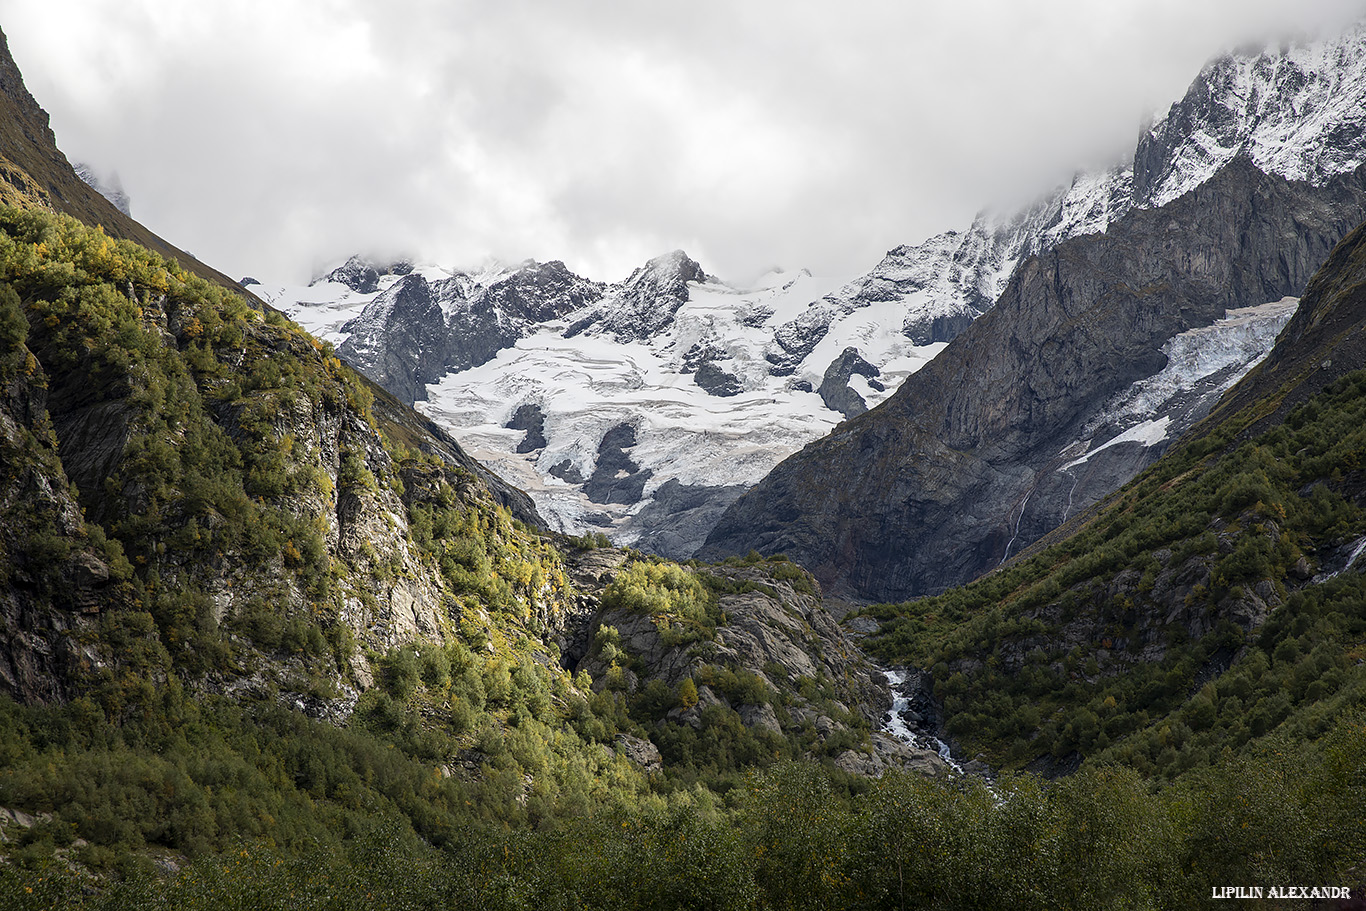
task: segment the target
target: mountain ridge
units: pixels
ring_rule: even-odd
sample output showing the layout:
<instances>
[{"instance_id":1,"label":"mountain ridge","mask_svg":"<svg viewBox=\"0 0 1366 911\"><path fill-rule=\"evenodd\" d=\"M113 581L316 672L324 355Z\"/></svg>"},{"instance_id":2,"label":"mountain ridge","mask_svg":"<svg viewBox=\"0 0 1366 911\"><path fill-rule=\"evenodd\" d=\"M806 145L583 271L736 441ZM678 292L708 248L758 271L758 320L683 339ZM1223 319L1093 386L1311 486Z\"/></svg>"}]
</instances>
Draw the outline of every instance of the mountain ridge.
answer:
<instances>
[{"instance_id":1,"label":"mountain ridge","mask_svg":"<svg viewBox=\"0 0 1366 911\"><path fill-rule=\"evenodd\" d=\"M785 553L812 568L825 586L874 600L899 600L967 581L1002 561L1010 541L1029 542L1057 524L1063 498L1072 506L1077 480L1056 474L1061 455L1084 421L1127 385L1160 370L1167 361L1159 346L1180 331L1211 323L1226 311L1296 294L1341 236L1366 215L1366 172L1337 178L1323 190L1263 174L1247 158L1237 157L1210 181L1162 209L1131 211L1105 234L1076 237L1020 265L998 304L883 404L784 462L723 515L701 555L715 557L742 547ZM1028 514L1042 518L1033 526L1021 520ZM866 450L873 462L851 457Z\"/></svg>"},{"instance_id":2,"label":"mountain ridge","mask_svg":"<svg viewBox=\"0 0 1366 911\"><path fill-rule=\"evenodd\" d=\"M188 271L221 286L243 293L237 282L170 244L128 216L79 177L57 145L46 113L29 92L8 48L8 39L0 32L0 148L4 179L0 183L0 201L7 204L34 205L71 215L90 225L100 225L113 237L128 239L178 262Z\"/></svg>"},{"instance_id":3,"label":"mountain ridge","mask_svg":"<svg viewBox=\"0 0 1366 911\"><path fill-rule=\"evenodd\" d=\"M1142 133L1129 163L1078 175L1068 184L1015 212L982 211L968 228L891 249L870 271L851 280L816 281L804 274L767 276L753 288L731 288L696 266L649 306L625 295L625 284L588 283L604 295L578 312L538 324L510 314L466 323L446 335L465 334L480 351L478 358L448 358L434 319L368 323L365 339L347 340L337 316L362 304L284 290L265 292L315 331L345 347L357 363L467 440L485 458L530 491L547 519L566 532L606 530L618 540L681 558L697 553L738 490L752 486L781 461L849 415L874 406L994 305L1018 265L1072 237L1101 235L1129 211L1159 209L1236 159L1251 159L1262 170L1322 182L1363 157L1366 147L1351 100L1366 91L1359 52L1366 44L1366 28L1359 26L1334 39L1229 54L1211 61L1167 114ZM572 477L591 478L604 438L623 423L635 429L634 462L650 473L635 502L595 503ZM1094 489L1111 489L1147 462L1117 443L1106 456L1082 462ZM532 447L508 425L523 407L540 412L543 447ZM1128 417L1108 430L1097 424L1064 444L1099 446L1135 428ZM585 355L557 340L583 337L587 347L604 331L628 348ZM881 374L873 381L858 371L844 378L836 366L848 347ZM1205 385L1205 408L1225 376L1188 381ZM744 458L728 459L715 443L729 439ZM605 356L617 356L623 368L609 375L600 365ZM1152 351L1154 371L1165 355ZM1244 309L1271 302L1243 300ZM1301 290L1282 282L1285 295Z\"/></svg>"}]
</instances>

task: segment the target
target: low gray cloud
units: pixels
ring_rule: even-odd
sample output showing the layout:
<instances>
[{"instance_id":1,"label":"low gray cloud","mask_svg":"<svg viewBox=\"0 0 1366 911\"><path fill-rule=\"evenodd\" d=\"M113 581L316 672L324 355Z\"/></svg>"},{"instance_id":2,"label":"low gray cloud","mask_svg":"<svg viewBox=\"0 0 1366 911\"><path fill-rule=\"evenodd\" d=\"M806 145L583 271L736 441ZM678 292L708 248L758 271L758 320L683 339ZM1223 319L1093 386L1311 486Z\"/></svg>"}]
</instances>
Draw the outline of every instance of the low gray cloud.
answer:
<instances>
[{"instance_id":1,"label":"low gray cloud","mask_svg":"<svg viewBox=\"0 0 1366 911\"><path fill-rule=\"evenodd\" d=\"M0 19L15 57L70 157L119 174L140 221L227 272L294 281L354 251L409 253L451 265L554 257L595 278L616 279L653 254L683 246L713 272L742 279L775 264L833 274L866 271L887 248L965 225L980 206L1025 201L1084 167L1113 162L1131 151L1143 121L1176 100L1207 58L1236 45L1340 26L1363 11L1361 0L1092 0L827 3L808 0L634 4L596 0L474 2L310 0L188 4L174 0L0 0Z\"/></svg>"}]
</instances>

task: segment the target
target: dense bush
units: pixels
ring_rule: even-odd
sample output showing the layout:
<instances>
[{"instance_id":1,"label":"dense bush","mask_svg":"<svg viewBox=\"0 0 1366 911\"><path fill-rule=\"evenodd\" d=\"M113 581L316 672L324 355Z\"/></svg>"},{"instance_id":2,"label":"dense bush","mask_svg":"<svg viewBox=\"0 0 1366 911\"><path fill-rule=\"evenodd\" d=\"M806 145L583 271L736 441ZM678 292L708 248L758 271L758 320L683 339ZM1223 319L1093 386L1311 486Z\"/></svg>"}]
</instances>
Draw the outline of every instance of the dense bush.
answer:
<instances>
[{"instance_id":1,"label":"dense bush","mask_svg":"<svg viewBox=\"0 0 1366 911\"><path fill-rule=\"evenodd\" d=\"M1366 528L1349 480L1366 456L1366 375L1349 377L1258 440L1238 441L1231 429L1180 450L1119 495L1081 535L961 591L875 611L890 623L875 644L883 656L932 668L953 736L1008 766L1044 758L1058 771L1090 757L1070 778L930 779L892 774L874 783L809 760L864 746L867 732L824 677L795 679L704 662L672 686L656 680L632 691L622 638L604 625L594 646L609 669L600 683L564 672L534 634L569 586L554 548L477 495L466 472L397 445L342 447L336 467L314 461L275 421L293 408L344 409L373 431L370 393L323 345L147 252L53 215L0 210L0 381L120 415L129 434L108 477L73 493L87 514L71 535L26 500L3 505L4 582L24 558L26 596L60 602L65 561L85 549L109 565L111 593L80 630L79 646L93 654L66 705L24 707L0 698L0 807L34 815L33 825L6 824L0 855L0 908L46 908L1187 908L1218 883L1357 883L1366 851L1365 582L1353 573L1294 592L1285 585L1289 566L1319 558ZM441 640L368 653L377 677L341 727L295 710L314 699L335 707L358 647L339 604L375 598L369 584L410 570L373 550L339 561L297 498L372 497L386 491L403 496L415 559L442 584L449 626ZM732 592L816 589L800 567L755 553L735 561L747 579L658 561L635 560L606 591L605 606L650 616L667 644L702 650L725 622L719 599ZM1209 570L1188 604L1209 618L1207 635L1161 627L1162 659L1103 674L1092 649L1047 647L1063 623L1102 612L1116 641L1130 636L1165 564L1193 560ZM848 729L821 742L812 726L786 734L748 725L726 704L701 705L703 685L740 708L765 706L786 723L795 692ZM6 484L27 472L63 476L52 422L35 421L5 443ZM1257 630L1235 625L1222 613L1262 582L1283 602ZM235 580L249 570L269 580L224 613L195 566ZM617 751L618 734L652 738L666 759L666 772L647 775ZM697 712L697 725L669 721L675 710ZM1110 580L1126 571L1135 583L1111 591Z\"/></svg>"},{"instance_id":2,"label":"dense bush","mask_svg":"<svg viewBox=\"0 0 1366 911\"><path fill-rule=\"evenodd\" d=\"M0 901L6 908L307 908L396 907L732 909L841 908L1029 909L1192 908L1209 898L1211 885L1230 883L1360 884L1366 828L1358 808L1366 797L1366 733L1359 718L1341 721L1314 746L1285 738L1156 792L1132 769L1088 769L1046 786L1030 776L966 784L893 774L855 795L838 789L817 764L787 763L745 778L724 804L700 792L623 804L588 815L562 817L555 827L506 826L506 819L480 817L441 795L470 796L469 784L428 786L403 771L409 760L390 749L366 750L355 735L317 730L269 718L254 759L276 770L275 796L299 795L268 807L308 822L295 841L239 840L168 875L110 858L117 879L94 890L68 868L41 862L41 852L19 850L0 870ZM218 766L193 770L223 789L251 789L260 776L228 755ZM197 803L193 790L166 802L174 816ZM31 847L58 834L51 828L28 838ZM358 802L378 800L382 806L363 811L345 808ZM1311 902L1285 902L1277 907L1310 907Z\"/></svg>"},{"instance_id":3,"label":"dense bush","mask_svg":"<svg viewBox=\"0 0 1366 911\"><path fill-rule=\"evenodd\" d=\"M1207 764L1284 725L1312 737L1324 718L1366 704L1366 671L1345 655L1366 633L1366 582L1355 573L1290 592L1294 571L1366 531L1366 518L1341 474L1366 460L1366 374L1357 372L1292 412L1286 424L1251 440L1237 442L1229 428L1177 449L1120 492L1081 533L969 586L911 603L873 609L887 623L872 648L887 660L935 669L936 688L950 716L949 732L971 752L985 751L997 764L1017 768L1044 756L1060 762L1079 754L1169 777ZM1186 620L1163 625L1174 606L1153 593L1155 579L1164 566L1207 575L1178 606L1203 617L1209 632L1192 640ZM1227 619L1255 588L1279 605L1260 629L1250 630ZM1094 655L1119 643L1162 645L1158 661L1135 661L1122 652L1102 670ZM1058 649L1069 623L1107 630L1084 647ZM1136 583L1116 583L1125 571ZM1206 682L1229 667L1215 685Z\"/></svg>"}]
</instances>

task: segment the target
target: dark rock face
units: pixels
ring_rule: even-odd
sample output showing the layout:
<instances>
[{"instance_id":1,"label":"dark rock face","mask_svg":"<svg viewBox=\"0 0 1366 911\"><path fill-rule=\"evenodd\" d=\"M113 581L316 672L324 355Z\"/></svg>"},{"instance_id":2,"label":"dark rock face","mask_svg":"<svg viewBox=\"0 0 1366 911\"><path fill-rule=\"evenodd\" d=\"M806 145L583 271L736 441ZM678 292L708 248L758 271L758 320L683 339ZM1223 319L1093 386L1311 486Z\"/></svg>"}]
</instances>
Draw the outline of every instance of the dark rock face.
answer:
<instances>
[{"instance_id":1,"label":"dark rock face","mask_svg":"<svg viewBox=\"0 0 1366 911\"><path fill-rule=\"evenodd\" d=\"M695 343L684 355L682 362L682 373L694 373L694 382L710 394L719 397L731 397L743 391L743 385L738 377L718 366L717 362L730 359L730 355L709 341Z\"/></svg>"},{"instance_id":2,"label":"dark rock face","mask_svg":"<svg viewBox=\"0 0 1366 911\"><path fill-rule=\"evenodd\" d=\"M449 317L444 342L444 352L439 358L436 373L438 377L450 370L462 370L483 364L497 356L498 352L514 344L521 335L520 327L512 321L503 319L495 309L478 300L459 304Z\"/></svg>"},{"instance_id":3,"label":"dark rock face","mask_svg":"<svg viewBox=\"0 0 1366 911\"><path fill-rule=\"evenodd\" d=\"M583 490L590 501L596 503L636 503L642 498L644 485L654 475L651 469L643 469L624 451L636 445L637 440L635 428L624 423L615 426L604 435L599 445L596 465L592 476L584 483Z\"/></svg>"},{"instance_id":4,"label":"dark rock face","mask_svg":"<svg viewBox=\"0 0 1366 911\"><path fill-rule=\"evenodd\" d=\"M1318 188L1265 175L1239 158L1195 191L1158 210L1132 211L1106 234L1076 237L1020 265L997 305L882 404L789 458L727 511L700 554L706 559L744 551L782 552L808 566L831 592L878 600L901 600L971 580L1055 526L1067 508L1082 508L1072 478L1060 472L1059 448L1119 390L1164 366L1161 346L1176 333L1209 323L1229 310L1298 294L1338 240L1366 215L1366 171L1359 170ZM1092 502L1117 480L1110 476L1083 492Z\"/></svg>"},{"instance_id":5,"label":"dark rock face","mask_svg":"<svg viewBox=\"0 0 1366 911\"><path fill-rule=\"evenodd\" d=\"M700 265L679 249L651 260L632 274L623 285L615 306L599 323L602 329L613 334L621 341L641 340L654 336L670 323L679 309L689 299L688 282L704 282L707 277Z\"/></svg>"},{"instance_id":6,"label":"dark rock face","mask_svg":"<svg viewBox=\"0 0 1366 911\"><path fill-rule=\"evenodd\" d=\"M849 380L855 373L874 380L881 373L880 369L866 361L854 347L848 347L827 367L818 391L827 407L844 415L845 419L854 417L867 411L867 406L863 398L849 386Z\"/></svg>"},{"instance_id":7,"label":"dark rock face","mask_svg":"<svg viewBox=\"0 0 1366 911\"><path fill-rule=\"evenodd\" d=\"M373 293L378 290L380 274L373 265L357 256L352 256L346 263L325 275L321 280L340 283L359 293Z\"/></svg>"},{"instance_id":8,"label":"dark rock face","mask_svg":"<svg viewBox=\"0 0 1366 911\"><path fill-rule=\"evenodd\" d=\"M533 323L554 319L594 303L602 297L602 287L598 284L582 278L569 271L562 261L543 263L526 262L510 275L490 285L478 298L484 306L509 318Z\"/></svg>"},{"instance_id":9,"label":"dark rock face","mask_svg":"<svg viewBox=\"0 0 1366 911\"><path fill-rule=\"evenodd\" d=\"M77 501L57 453L66 447L51 432L47 376L40 371L32 384L0 370L0 451L6 455L4 472L0 474L0 505L5 511L5 521L0 523L0 628L0 690L25 704L62 702L68 695L66 684L79 664L90 659L80 644L80 635L98 625L98 609L111 603L118 587L111 583L109 567L87 542L81 504ZM68 554L59 561L32 546L36 540L47 541L49 550ZM9 355L9 339L0 339L0 356Z\"/></svg>"},{"instance_id":10,"label":"dark rock face","mask_svg":"<svg viewBox=\"0 0 1366 911\"><path fill-rule=\"evenodd\" d=\"M743 387L738 377L717 366L715 362L709 361L699 366L694 375L694 382L709 394L718 397L733 397L743 391Z\"/></svg>"},{"instance_id":11,"label":"dark rock face","mask_svg":"<svg viewBox=\"0 0 1366 911\"><path fill-rule=\"evenodd\" d=\"M660 772L663 768L662 757L657 747L650 741L627 734L617 734L614 741L618 749L630 760L648 772Z\"/></svg>"},{"instance_id":12,"label":"dark rock face","mask_svg":"<svg viewBox=\"0 0 1366 911\"><path fill-rule=\"evenodd\" d=\"M580 471L573 464L568 458L552 466L548 470L551 475L572 484L583 484L584 478Z\"/></svg>"},{"instance_id":13,"label":"dark rock face","mask_svg":"<svg viewBox=\"0 0 1366 911\"><path fill-rule=\"evenodd\" d=\"M544 435L544 413L538 405L526 404L519 407L505 426L509 429L525 431L525 437L515 450L519 453L529 453L543 448L548 444Z\"/></svg>"},{"instance_id":14,"label":"dark rock face","mask_svg":"<svg viewBox=\"0 0 1366 911\"><path fill-rule=\"evenodd\" d=\"M643 551L679 560L690 558L723 513L747 489L741 485L720 486L688 485L672 478L655 489L649 502L638 512L630 516L620 529L622 533L643 532L631 545Z\"/></svg>"},{"instance_id":15,"label":"dark rock face","mask_svg":"<svg viewBox=\"0 0 1366 911\"><path fill-rule=\"evenodd\" d=\"M425 400L427 384L439 378L447 344L447 331L443 312L428 282L420 275L408 275L367 305L359 316L345 324L344 329L352 334L338 349L339 354L367 376L406 402Z\"/></svg>"},{"instance_id":16,"label":"dark rock face","mask_svg":"<svg viewBox=\"0 0 1366 911\"><path fill-rule=\"evenodd\" d=\"M1274 396L1277 405L1243 431L1244 437L1259 433L1280 422L1293 409L1335 381L1366 364L1366 334L1358 330L1366 320L1366 225L1359 226L1342 241L1305 291L1300 306L1282 332L1269 356L1218 403L1211 415L1212 423Z\"/></svg>"},{"instance_id":17,"label":"dark rock face","mask_svg":"<svg viewBox=\"0 0 1366 911\"><path fill-rule=\"evenodd\" d=\"M966 330L976 317L970 312L962 312L951 315L937 315L932 317L918 314L908 316L903 325L902 333L916 345L922 346L940 342L948 342Z\"/></svg>"},{"instance_id":18,"label":"dark rock face","mask_svg":"<svg viewBox=\"0 0 1366 911\"><path fill-rule=\"evenodd\" d=\"M537 323L554 319L583 308L601 298L602 286L571 273L561 261L544 263L526 262L511 274L482 289L473 290L467 294L458 279L443 283L439 293L450 302L446 344L438 373L464 370L487 362L512 345Z\"/></svg>"},{"instance_id":19,"label":"dark rock face","mask_svg":"<svg viewBox=\"0 0 1366 911\"><path fill-rule=\"evenodd\" d=\"M579 310L597 300L603 291L600 285L574 275L559 261L543 264L528 262L486 287L475 285L465 275L429 282L404 262L388 268L388 273L405 275L400 281L368 304L361 314L343 327L352 334L338 350L351 364L401 399L411 402L426 399L426 386L449 372L467 369L485 363L524 336L533 325ZM359 290L376 291L379 274L371 267L354 257L347 265L327 276ZM374 271L375 285L368 280Z\"/></svg>"},{"instance_id":20,"label":"dark rock face","mask_svg":"<svg viewBox=\"0 0 1366 911\"><path fill-rule=\"evenodd\" d=\"M829 325L834 316L834 311L829 308L813 308L775 330L774 347L765 352L765 358L770 364L769 373L774 376L788 376L794 373L797 367L815 348L829 331Z\"/></svg>"}]
</instances>

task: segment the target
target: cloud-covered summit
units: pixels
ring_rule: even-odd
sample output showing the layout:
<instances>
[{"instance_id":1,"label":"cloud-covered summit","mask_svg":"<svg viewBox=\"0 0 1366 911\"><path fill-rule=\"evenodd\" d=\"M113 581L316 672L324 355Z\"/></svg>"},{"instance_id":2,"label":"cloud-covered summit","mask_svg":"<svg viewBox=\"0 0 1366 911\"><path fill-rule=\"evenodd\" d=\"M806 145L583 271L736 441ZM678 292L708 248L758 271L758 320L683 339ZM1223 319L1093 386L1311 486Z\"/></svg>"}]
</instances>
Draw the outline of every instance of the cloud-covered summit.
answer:
<instances>
[{"instance_id":1,"label":"cloud-covered summit","mask_svg":"<svg viewBox=\"0 0 1366 911\"><path fill-rule=\"evenodd\" d=\"M562 259L578 273L611 280L661 250L685 248L722 274L743 281L778 263L829 273L866 270L890 247L968 222L980 205L1044 192L1077 168L1109 161L1131 148L1144 114L1166 109L1206 59L1224 49L1290 32L1340 27L1362 4L1343 0L1211 0L1194 6L1169 0L920 3L866 2L840 8L809 2L622 4L596 0L561 4L330 0L187 5L169 0L4 0L4 25L16 58L69 156L119 174L146 224L228 272L299 280L355 251L472 264L483 260Z\"/></svg>"}]
</instances>

